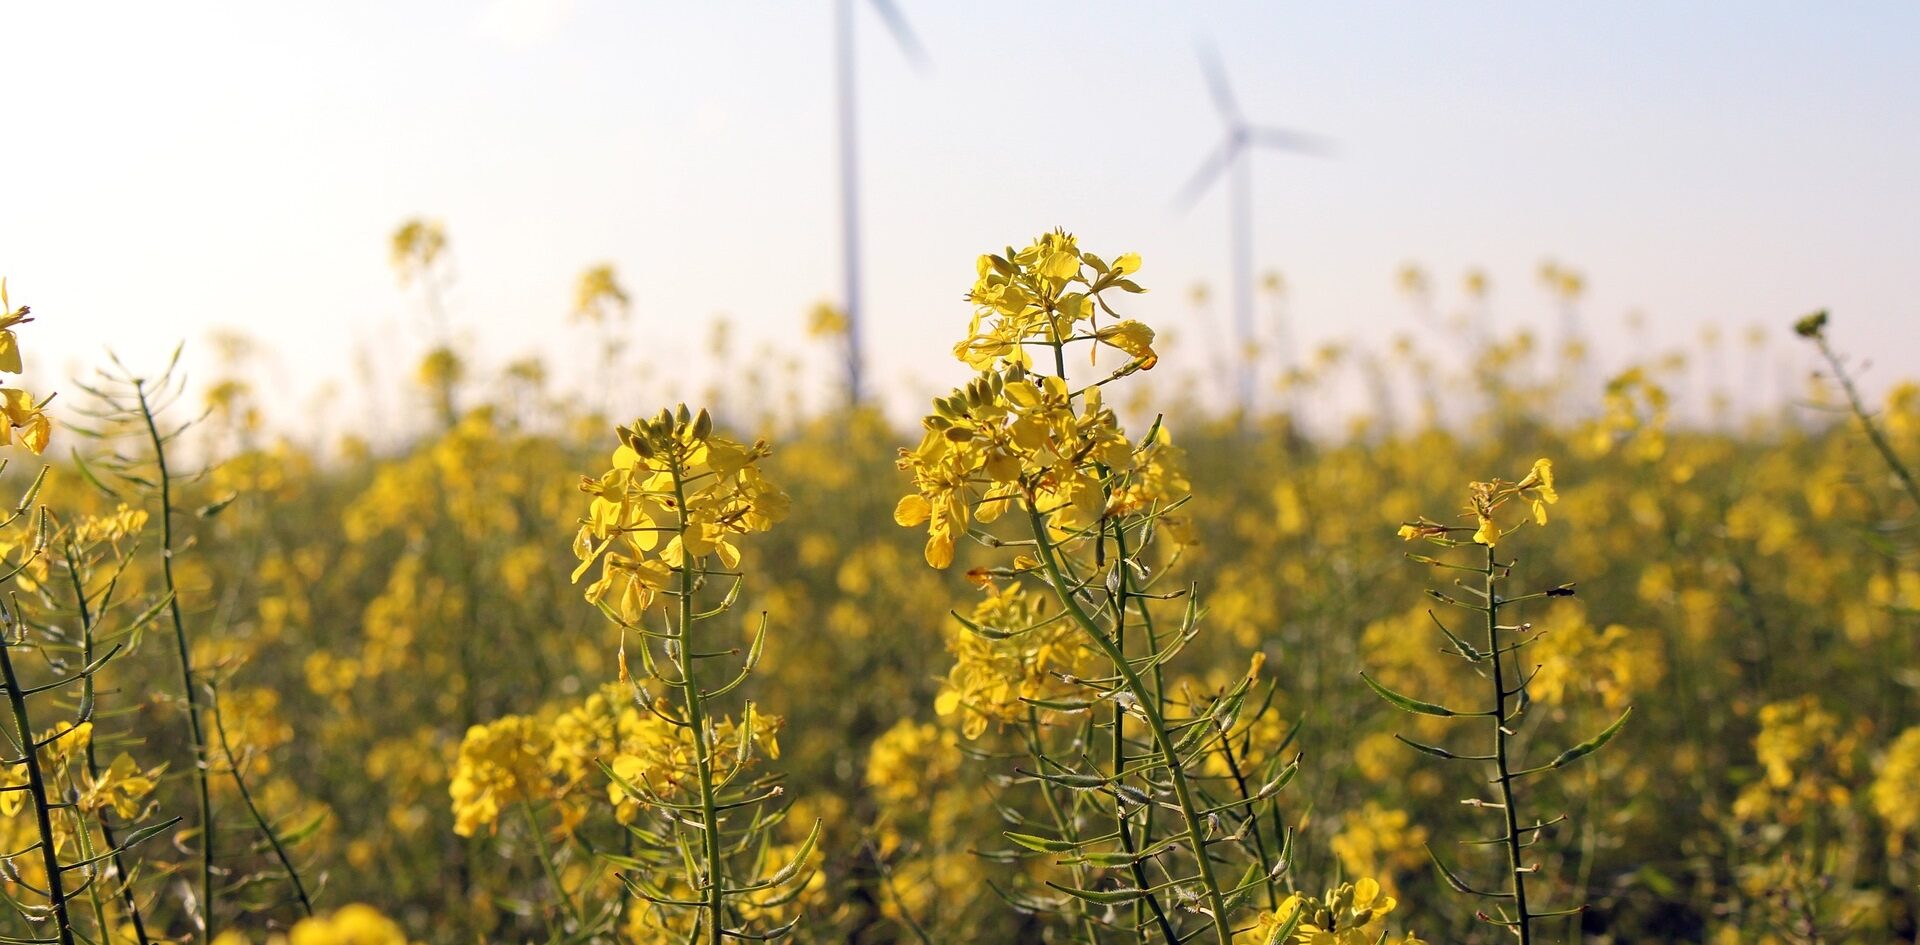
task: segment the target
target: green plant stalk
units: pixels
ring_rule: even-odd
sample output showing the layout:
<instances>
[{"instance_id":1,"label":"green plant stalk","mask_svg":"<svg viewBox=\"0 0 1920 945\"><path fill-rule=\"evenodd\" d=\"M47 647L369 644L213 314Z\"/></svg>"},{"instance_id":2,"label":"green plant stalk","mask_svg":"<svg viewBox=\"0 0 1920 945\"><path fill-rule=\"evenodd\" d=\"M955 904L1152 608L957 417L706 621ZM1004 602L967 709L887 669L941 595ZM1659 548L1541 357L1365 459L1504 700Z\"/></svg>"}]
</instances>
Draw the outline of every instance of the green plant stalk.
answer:
<instances>
[{"instance_id":1,"label":"green plant stalk","mask_svg":"<svg viewBox=\"0 0 1920 945\"><path fill-rule=\"evenodd\" d=\"M144 919L125 864L125 852L120 848L108 810L102 809L97 816L103 841L110 851L116 876L121 880L122 896L138 945L150 945ZM68 545L64 550L69 575L75 594L82 635L82 666L92 666L94 662L94 615L89 604L72 546ZM96 745L90 738L84 755L89 776L97 782L100 774ZM88 673L82 681L82 704L91 704L95 696L94 674Z\"/></svg>"},{"instance_id":2,"label":"green plant stalk","mask_svg":"<svg viewBox=\"0 0 1920 945\"><path fill-rule=\"evenodd\" d=\"M681 557L678 605L678 638L682 696L695 740L695 762L700 792L701 820L707 869L706 909L710 919L707 931L708 945L725 945L723 856L706 710L696 671L697 660L691 647L690 632L694 614L693 605L694 582L691 555L686 551L687 515L681 457L675 454L671 460L677 518L676 532L681 542Z\"/></svg>"},{"instance_id":3,"label":"green plant stalk","mask_svg":"<svg viewBox=\"0 0 1920 945\"><path fill-rule=\"evenodd\" d=\"M1505 842L1512 893L1517 913L1515 932L1521 945L1533 945L1522 862L1522 850L1509 757L1508 696L1503 669L1506 658L1501 652L1498 624L1500 600L1497 594L1498 581L1494 547L1488 544L1485 548L1484 589L1487 603L1484 609L1493 685L1496 696L1494 717L1494 754L1505 824Z\"/></svg>"},{"instance_id":4,"label":"green plant stalk","mask_svg":"<svg viewBox=\"0 0 1920 945\"><path fill-rule=\"evenodd\" d=\"M1113 621L1115 646L1124 658L1127 648L1126 606L1129 595L1128 570L1128 552L1124 538L1124 528L1117 522L1111 527L1115 541L1116 568L1120 578ZM1115 773L1127 771L1127 746L1124 731L1126 715L1116 704L1112 717L1111 748ZM1123 850L1130 854L1136 852L1129 819L1117 792L1113 803L1116 826ZM1177 942L1179 938L1155 893L1150 892L1142 899L1158 926L1170 942ZM1129 864L1137 889L1152 889L1142 861L1134 860ZM1146 930L1143 922L1137 931L1140 941L1146 942Z\"/></svg>"},{"instance_id":5,"label":"green plant stalk","mask_svg":"<svg viewBox=\"0 0 1920 945\"><path fill-rule=\"evenodd\" d=\"M217 693L211 693L209 703L216 736L223 754L227 761L233 781L249 815L266 839L292 886L306 916L311 917L314 913L313 904L298 871L275 830L259 809L252 795L226 733Z\"/></svg>"},{"instance_id":6,"label":"green plant stalk","mask_svg":"<svg viewBox=\"0 0 1920 945\"><path fill-rule=\"evenodd\" d=\"M1203 823L1186 774L1167 730L1157 702L1137 673L1113 642L1094 622L1069 591L1044 520L1029 500L1028 515L1042 564L1059 598L1069 614L1115 666L1130 694L1136 697L1157 748L1164 761L1196 860L1209 907L1211 923L1218 945L1232 945L1232 930L1226 912L1225 896L1220 886L1207 850ZM1176 938L1169 945L1182 945Z\"/></svg>"},{"instance_id":7,"label":"green plant stalk","mask_svg":"<svg viewBox=\"0 0 1920 945\"><path fill-rule=\"evenodd\" d=\"M195 774L198 796L202 845L200 885L203 934L208 942L216 937L216 912L213 892L215 832L209 781L210 758L201 719L201 709L194 683L194 672L173 568L174 546L173 539L171 481L164 446L144 384L136 382L135 391L141 414L153 448L161 503L162 558L164 586L169 596L169 608L186 702L191 742L195 757Z\"/></svg>"},{"instance_id":8,"label":"green plant stalk","mask_svg":"<svg viewBox=\"0 0 1920 945\"><path fill-rule=\"evenodd\" d=\"M1048 758L1042 747L1038 711L1029 705L1026 722L1022 729L1029 753L1038 769L1044 770ZM1040 785L1042 798L1052 817L1056 830L1063 839L1077 841L1077 832L1061 807L1050 786L1044 780ZM1088 942L1092 945L1100 944L1099 928L1085 906L1076 900L1075 907L1085 928ZM1070 865L1069 871L1076 884L1084 888L1087 882L1084 867L1077 863Z\"/></svg>"},{"instance_id":9,"label":"green plant stalk","mask_svg":"<svg viewBox=\"0 0 1920 945\"><path fill-rule=\"evenodd\" d=\"M12 643L0 639L0 672L12 711L28 775L28 789L37 824L42 862L47 875L47 894L55 914L59 942L63 945L73 945L75 937L52 825L44 775L40 763L24 695L11 659Z\"/></svg>"},{"instance_id":10,"label":"green plant stalk","mask_svg":"<svg viewBox=\"0 0 1920 945\"><path fill-rule=\"evenodd\" d=\"M549 882L554 888L556 896L560 899L566 913L576 923L576 931L585 928L585 923L571 896L566 890L554 864L551 848L545 837L544 830L530 801L523 798L522 808L536 845L536 849Z\"/></svg>"},{"instance_id":11,"label":"green plant stalk","mask_svg":"<svg viewBox=\"0 0 1920 945\"><path fill-rule=\"evenodd\" d=\"M1912 472L1894 450L1868 412L1851 377L1846 371L1823 333L1813 336L1823 357L1840 383L1849 403L1850 408L1871 443L1881 455L1888 467L1900 480L1916 508L1920 510L1920 485Z\"/></svg>"},{"instance_id":12,"label":"green plant stalk","mask_svg":"<svg viewBox=\"0 0 1920 945\"><path fill-rule=\"evenodd\" d=\"M895 885L893 871L887 864L871 837L866 837L863 842L869 856L872 860L880 877L882 892L887 896L892 898L899 911L901 921L922 945L936 945L923 926L914 918L905 901L900 896Z\"/></svg>"}]
</instances>

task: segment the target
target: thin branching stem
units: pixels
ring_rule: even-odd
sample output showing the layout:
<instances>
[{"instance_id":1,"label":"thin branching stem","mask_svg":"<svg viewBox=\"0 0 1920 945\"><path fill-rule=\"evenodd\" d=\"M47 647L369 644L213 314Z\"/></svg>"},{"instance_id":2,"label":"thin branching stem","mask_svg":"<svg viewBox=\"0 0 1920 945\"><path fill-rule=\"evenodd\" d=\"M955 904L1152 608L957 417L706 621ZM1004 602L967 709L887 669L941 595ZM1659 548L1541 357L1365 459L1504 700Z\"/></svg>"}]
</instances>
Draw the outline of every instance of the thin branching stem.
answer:
<instances>
[{"instance_id":1,"label":"thin branching stem","mask_svg":"<svg viewBox=\"0 0 1920 945\"><path fill-rule=\"evenodd\" d=\"M726 932L724 916L724 863L715 785L710 731L703 694L698 681L697 661L686 655L691 651L691 624L694 618L693 597L695 588L692 556L687 550L688 517L681 455L670 456L677 519L676 526L682 556L679 568L678 622L678 641L681 653L680 686L688 720L694 735L695 763L700 793L700 813L707 873L704 908L707 914L706 935L709 945L723 945Z\"/></svg>"},{"instance_id":2,"label":"thin branching stem","mask_svg":"<svg viewBox=\"0 0 1920 945\"><path fill-rule=\"evenodd\" d=\"M28 787L39 839L38 846L46 876L46 891L54 915L60 945L73 945L75 937L68 900L64 888L63 870L58 857L58 843L52 824L44 774L35 742L25 697L13 664L12 652L15 642L0 638L0 674L14 718L18 742L23 748L23 760L28 776ZM19 626L10 616L4 623L13 625L6 628L10 632Z\"/></svg>"},{"instance_id":3,"label":"thin branching stem","mask_svg":"<svg viewBox=\"0 0 1920 945\"><path fill-rule=\"evenodd\" d=\"M1067 584L1045 521L1029 502L1028 515L1043 568L1065 609L1120 673L1127 691L1136 697L1158 753L1167 770L1196 863L1217 945L1231 945L1232 931L1227 912L1225 894L1215 874L1214 865L1207 851L1206 828L1184 767L1166 727L1158 702L1113 640L1096 625L1075 596L1066 591ZM1180 939L1173 939L1169 945L1181 945Z\"/></svg>"},{"instance_id":4,"label":"thin branching stem","mask_svg":"<svg viewBox=\"0 0 1920 945\"><path fill-rule=\"evenodd\" d=\"M1846 396L1852 413L1870 442L1880 454L1892 473L1899 479L1916 508L1920 511L1920 486L1911 470L1897 453L1873 419L1871 412L1867 409L1851 376L1823 333L1811 335Z\"/></svg>"},{"instance_id":5,"label":"thin branching stem","mask_svg":"<svg viewBox=\"0 0 1920 945\"><path fill-rule=\"evenodd\" d=\"M1129 593L1128 556L1123 527L1114 522L1111 530L1115 543L1116 567L1119 577L1113 614L1113 635L1116 647L1124 657L1127 647L1127 631L1126 610ZM1128 757L1125 730L1126 712L1116 703L1113 710L1111 737L1114 771L1118 773L1127 770ZM1130 854L1136 853L1129 816L1123 799L1117 792L1114 799L1114 813L1119 837L1123 850ZM1179 937L1156 894L1149 891L1141 900L1153 916L1155 923L1170 942L1177 942ZM1143 862L1136 859L1129 864L1137 889L1151 889ZM1146 929L1143 922L1137 933L1143 943L1146 939Z\"/></svg>"},{"instance_id":6,"label":"thin branching stem","mask_svg":"<svg viewBox=\"0 0 1920 945\"><path fill-rule=\"evenodd\" d=\"M214 893L215 827L209 780L211 761L203 727L192 659L173 568L175 550L173 526L172 481L167 461L165 440L160 433L144 381L135 380L134 387L139 411L153 450L160 504L162 572L187 708L188 725L193 753L201 829L200 886L202 932L209 942L218 935Z\"/></svg>"},{"instance_id":7,"label":"thin branching stem","mask_svg":"<svg viewBox=\"0 0 1920 945\"><path fill-rule=\"evenodd\" d=\"M313 905L299 872L274 827L259 808L246 781L244 773L226 732L217 691L209 691L209 707L215 733L238 793L251 818L266 840L288 879L306 916L314 915Z\"/></svg>"},{"instance_id":8,"label":"thin branching stem","mask_svg":"<svg viewBox=\"0 0 1920 945\"><path fill-rule=\"evenodd\" d=\"M523 799L521 806L546 875L566 913L575 923L577 932L585 927L585 922L572 897L567 891L555 865L550 845L546 839L545 832L530 801Z\"/></svg>"},{"instance_id":9,"label":"thin branching stem","mask_svg":"<svg viewBox=\"0 0 1920 945\"><path fill-rule=\"evenodd\" d=\"M1484 610L1492 681L1495 697L1495 710L1493 715L1494 753L1501 804L1505 822L1504 844L1507 855L1512 894L1517 914L1513 928L1520 945L1531 945L1532 937L1525 879L1526 875L1522 870L1522 842L1509 755L1510 726L1507 709L1509 694L1505 681L1505 658L1500 651L1498 612L1502 603L1498 595L1499 569L1493 545L1485 548L1484 588L1488 605Z\"/></svg>"},{"instance_id":10,"label":"thin branching stem","mask_svg":"<svg viewBox=\"0 0 1920 945\"><path fill-rule=\"evenodd\" d=\"M109 812L103 808L97 816L105 846L110 850L114 871L120 881L122 898L138 945L152 945L125 860L125 851L120 848ZM79 561L70 543L64 550L68 574L75 594L77 614L81 627L83 666L93 666L95 659L94 633L96 616L93 611L85 588ZM85 753L88 776L97 783L101 777L95 741L89 738ZM92 706L96 698L94 672L86 672L82 681L81 705Z\"/></svg>"}]
</instances>

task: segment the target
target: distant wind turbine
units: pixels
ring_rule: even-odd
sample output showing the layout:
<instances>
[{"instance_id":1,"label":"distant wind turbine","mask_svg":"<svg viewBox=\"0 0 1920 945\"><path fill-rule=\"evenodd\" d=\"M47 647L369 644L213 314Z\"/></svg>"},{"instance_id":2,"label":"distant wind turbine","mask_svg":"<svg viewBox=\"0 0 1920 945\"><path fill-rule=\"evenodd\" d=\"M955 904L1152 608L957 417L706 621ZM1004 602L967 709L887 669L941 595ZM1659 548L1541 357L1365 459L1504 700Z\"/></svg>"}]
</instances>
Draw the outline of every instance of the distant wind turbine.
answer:
<instances>
[{"instance_id":1,"label":"distant wind turbine","mask_svg":"<svg viewBox=\"0 0 1920 945\"><path fill-rule=\"evenodd\" d=\"M856 123L856 106L854 8L858 0L835 0L841 203L841 231L843 247L843 303L846 311L847 387L850 403L857 405L864 399L862 338L863 308L860 274L859 186ZM925 51L892 0L868 0L904 55L917 68L924 68L927 61Z\"/></svg>"},{"instance_id":2,"label":"distant wind turbine","mask_svg":"<svg viewBox=\"0 0 1920 945\"><path fill-rule=\"evenodd\" d=\"M1238 106L1216 54L1205 44L1198 50L1211 95L1225 127L1224 137L1216 149L1208 155L1176 199L1175 206L1183 211L1191 207L1222 173L1229 172L1230 249L1232 257L1232 305L1238 352L1237 399L1244 418L1252 408L1254 382L1253 350L1255 334L1253 306L1251 165L1248 152L1255 147L1323 155L1331 149L1329 143L1316 136L1274 127L1249 123Z\"/></svg>"}]
</instances>

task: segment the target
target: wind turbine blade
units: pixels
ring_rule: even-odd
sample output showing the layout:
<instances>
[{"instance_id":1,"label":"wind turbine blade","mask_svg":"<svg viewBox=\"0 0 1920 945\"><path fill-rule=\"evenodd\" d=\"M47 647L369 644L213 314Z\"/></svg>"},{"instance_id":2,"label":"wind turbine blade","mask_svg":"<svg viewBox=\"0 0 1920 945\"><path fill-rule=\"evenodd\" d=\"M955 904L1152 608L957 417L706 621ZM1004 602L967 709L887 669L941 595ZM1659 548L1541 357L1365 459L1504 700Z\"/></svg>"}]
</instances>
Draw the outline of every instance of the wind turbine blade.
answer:
<instances>
[{"instance_id":1,"label":"wind turbine blade","mask_svg":"<svg viewBox=\"0 0 1920 945\"><path fill-rule=\"evenodd\" d=\"M918 69L926 69L930 61L924 48L893 0L869 0L872 6L910 63Z\"/></svg>"},{"instance_id":2,"label":"wind turbine blade","mask_svg":"<svg viewBox=\"0 0 1920 945\"><path fill-rule=\"evenodd\" d=\"M1253 126L1247 129L1248 143L1259 146L1322 156L1332 155L1335 150L1333 142L1321 136L1274 127Z\"/></svg>"},{"instance_id":3,"label":"wind turbine blade","mask_svg":"<svg viewBox=\"0 0 1920 945\"><path fill-rule=\"evenodd\" d=\"M1228 123L1236 125L1243 123L1242 114L1232 93L1223 67L1216 51L1210 43L1203 42L1196 45L1204 75L1217 110Z\"/></svg>"},{"instance_id":4,"label":"wind turbine blade","mask_svg":"<svg viewBox=\"0 0 1920 945\"><path fill-rule=\"evenodd\" d=\"M1183 212L1191 207L1216 179L1224 172L1243 145L1242 140L1229 134L1222 142L1204 161L1175 198L1172 205L1176 211Z\"/></svg>"}]
</instances>

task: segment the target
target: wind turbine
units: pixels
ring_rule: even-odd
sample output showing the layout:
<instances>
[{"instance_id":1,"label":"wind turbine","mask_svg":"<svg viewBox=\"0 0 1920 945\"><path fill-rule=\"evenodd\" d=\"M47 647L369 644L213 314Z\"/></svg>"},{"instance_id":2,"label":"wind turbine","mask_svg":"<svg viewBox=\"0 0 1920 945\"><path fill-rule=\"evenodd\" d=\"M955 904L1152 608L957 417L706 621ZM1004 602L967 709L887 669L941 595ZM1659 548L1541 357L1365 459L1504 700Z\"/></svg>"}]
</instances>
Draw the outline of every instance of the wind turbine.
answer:
<instances>
[{"instance_id":1,"label":"wind turbine","mask_svg":"<svg viewBox=\"0 0 1920 945\"><path fill-rule=\"evenodd\" d=\"M1217 56L1210 46L1201 45L1199 53L1211 96L1225 128L1222 142L1208 155L1176 199L1175 206L1184 212L1224 173L1228 175L1228 186L1233 318L1238 345L1237 399L1244 419L1252 407L1254 380L1253 351L1255 332L1252 298L1252 214L1250 152L1254 147L1321 155L1331 149L1326 141L1316 136L1275 127L1249 123L1238 106Z\"/></svg>"},{"instance_id":2,"label":"wind turbine","mask_svg":"<svg viewBox=\"0 0 1920 945\"><path fill-rule=\"evenodd\" d=\"M857 405L863 400L862 322L863 312L860 273L859 185L856 122L856 106L854 8L858 0L835 0L841 211L841 232L843 248L843 301L846 316L847 386L850 403ZM924 68L927 59L923 48L892 0L868 0L904 55L917 68Z\"/></svg>"}]
</instances>

